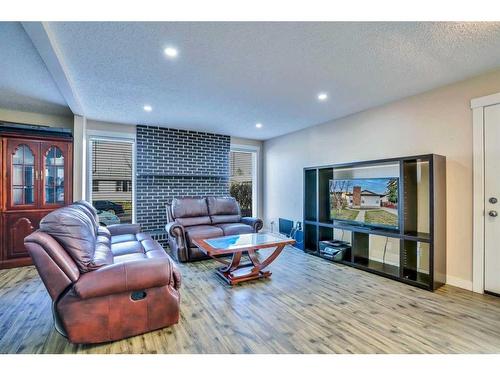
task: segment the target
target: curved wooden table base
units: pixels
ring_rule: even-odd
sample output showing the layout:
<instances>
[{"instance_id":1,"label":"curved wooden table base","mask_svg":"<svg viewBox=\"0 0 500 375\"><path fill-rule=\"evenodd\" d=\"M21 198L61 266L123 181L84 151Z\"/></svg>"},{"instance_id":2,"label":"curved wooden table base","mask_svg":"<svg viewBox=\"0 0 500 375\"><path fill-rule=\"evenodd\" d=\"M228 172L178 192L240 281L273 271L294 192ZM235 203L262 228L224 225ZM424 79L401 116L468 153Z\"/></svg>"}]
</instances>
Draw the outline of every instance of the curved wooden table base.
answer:
<instances>
[{"instance_id":1,"label":"curved wooden table base","mask_svg":"<svg viewBox=\"0 0 500 375\"><path fill-rule=\"evenodd\" d=\"M272 273L269 271L264 271L262 270L275 260L279 255L286 245L287 244L279 244L275 249L267 258L261 260L261 256L254 250L247 250L247 252L251 262L240 264L243 251L233 252L231 262L225 260L211 255L212 258L225 265L225 266L217 268L217 274L227 281L230 285L234 285L240 282L269 277Z\"/></svg>"}]
</instances>

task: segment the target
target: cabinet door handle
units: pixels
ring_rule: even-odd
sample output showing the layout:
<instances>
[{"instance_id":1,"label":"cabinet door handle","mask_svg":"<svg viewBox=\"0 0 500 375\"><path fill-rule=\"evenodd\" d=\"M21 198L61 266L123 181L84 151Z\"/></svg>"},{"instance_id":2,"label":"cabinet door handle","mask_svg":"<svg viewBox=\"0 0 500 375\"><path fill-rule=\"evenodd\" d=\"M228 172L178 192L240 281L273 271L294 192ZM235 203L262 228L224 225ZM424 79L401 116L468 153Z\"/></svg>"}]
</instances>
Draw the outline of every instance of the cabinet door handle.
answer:
<instances>
[{"instance_id":1,"label":"cabinet door handle","mask_svg":"<svg viewBox=\"0 0 500 375\"><path fill-rule=\"evenodd\" d=\"M35 173L35 180L38 180L38 170L36 170Z\"/></svg>"}]
</instances>

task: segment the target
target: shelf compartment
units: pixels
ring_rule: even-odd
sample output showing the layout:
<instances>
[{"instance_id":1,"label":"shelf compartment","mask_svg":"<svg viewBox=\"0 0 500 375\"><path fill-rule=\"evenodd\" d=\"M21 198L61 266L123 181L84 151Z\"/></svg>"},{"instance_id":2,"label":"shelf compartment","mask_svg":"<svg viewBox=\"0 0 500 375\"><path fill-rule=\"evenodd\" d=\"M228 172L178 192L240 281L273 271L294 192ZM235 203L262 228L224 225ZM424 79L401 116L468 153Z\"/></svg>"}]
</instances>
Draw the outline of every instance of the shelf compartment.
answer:
<instances>
[{"instance_id":1,"label":"shelf compartment","mask_svg":"<svg viewBox=\"0 0 500 375\"><path fill-rule=\"evenodd\" d=\"M403 245L401 254L402 260L402 277L405 279L428 285L431 281L430 272L430 244L425 242L406 240L402 240Z\"/></svg>"},{"instance_id":2,"label":"shelf compartment","mask_svg":"<svg viewBox=\"0 0 500 375\"><path fill-rule=\"evenodd\" d=\"M398 277L400 276L400 241L398 238L369 234L355 231L352 235L352 245L353 263L376 271L386 273Z\"/></svg>"},{"instance_id":3,"label":"shelf compartment","mask_svg":"<svg viewBox=\"0 0 500 375\"><path fill-rule=\"evenodd\" d=\"M403 173L404 177L402 197L403 201L403 220L404 234L416 237L430 237L430 204L431 200L430 171L430 160L426 158L416 158L403 161Z\"/></svg>"},{"instance_id":4,"label":"shelf compartment","mask_svg":"<svg viewBox=\"0 0 500 375\"><path fill-rule=\"evenodd\" d=\"M306 224L304 225L305 245L305 250L308 251L318 251L318 228L316 225L310 224Z\"/></svg>"},{"instance_id":5,"label":"shelf compartment","mask_svg":"<svg viewBox=\"0 0 500 375\"><path fill-rule=\"evenodd\" d=\"M333 222L331 218L330 193L330 182L333 178L333 168L323 168L318 170L318 184L319 182L318 191L319 196L318 199L318 207L319 221L323 223L327 223L331 224Z\"/></svg>"},{"instance_id":6,"label":"shelf compartment","mask_svg":"<svg viewBox=\"0 0 500 375\"><path fill-rule=\"evenodd\" d=\"M310 170L306 170L304 176L304 193L304 213L305 221L317 221L317 169L312 169Z\"/></svg>"}]
</instances>

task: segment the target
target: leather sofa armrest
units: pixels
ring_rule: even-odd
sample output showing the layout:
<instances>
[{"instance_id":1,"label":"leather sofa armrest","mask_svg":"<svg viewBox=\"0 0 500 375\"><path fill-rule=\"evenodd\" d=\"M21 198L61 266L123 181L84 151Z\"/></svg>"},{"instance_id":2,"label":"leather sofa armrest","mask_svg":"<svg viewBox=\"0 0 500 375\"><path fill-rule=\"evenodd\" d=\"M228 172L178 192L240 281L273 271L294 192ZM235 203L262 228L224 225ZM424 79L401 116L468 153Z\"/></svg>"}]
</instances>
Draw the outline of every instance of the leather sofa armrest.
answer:
<instances>
[{"instance_id":1,"label":"leather sofa armrest","mask_svg":"<svg viewBox=\"0 0 500 375\"><path fill-rule=\"evenodd\" d=\"M166 224L165 229L169 236L177 237L182 236L184 236L184 227L180 224L174 221L175 222L168 222L170 223Z\"/></svg>"},{"instance_id":2,"label":"leather sofa armrest","mask_svg":"<svg viewBox=\"0 0 500 375\"><path fill-rule=\"evenodd\" d=\"M136 234L140 233L142 227L138 224L114 224L106 227L109 231L112 237L113 236L127 234Z\"/></svg>"},{"instance_id":3,"label":"leather sofa armrest","mask_svg":"<svg viewBox=\"0 0 500 375\"><path fill-rule=\"evenodd\" d=\"M166 224L165 229L168 235L168 242L173 255L179 262L186 262L189 260L184 228L182 225L174 221Z\"/></svg>"},{"instance_id":4,"label":"leather sofa armrest","mask_svg":"<svg viewBox=\"0 0 500 375\"><path fill-rule=\"evenodd\" d=\"M173 271L175 266L169 258L155 258L153 259L144 259L109 265L81 275L79 279L74 285L74 289L77 295L82 299L86 299L126 292L138 291L161 286L172 285L174 288L180 284L180 275L177 270Z\"/></svg>"},{"instance_id":5,"label":"leather sofa armrest","mask_svg":"<svg viewBox=\"0 0 500 375\"><path fill-rule=\"evenodd\" d=\"M263 228L263 222L262 220L258 218L246 217L242 217L241 219L241 223L248 225L249 225L253 228L256 233Z\"/></svg>"}]
</instances>

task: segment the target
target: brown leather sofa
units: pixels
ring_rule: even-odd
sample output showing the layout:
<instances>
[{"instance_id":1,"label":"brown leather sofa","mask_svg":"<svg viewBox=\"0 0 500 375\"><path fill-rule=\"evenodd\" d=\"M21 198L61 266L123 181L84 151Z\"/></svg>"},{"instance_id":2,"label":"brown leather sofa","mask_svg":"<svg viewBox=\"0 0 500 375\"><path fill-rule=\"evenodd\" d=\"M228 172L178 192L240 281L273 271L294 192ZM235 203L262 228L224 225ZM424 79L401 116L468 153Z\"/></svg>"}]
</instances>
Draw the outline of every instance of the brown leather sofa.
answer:
<instances>
[{"instance_id":1,"label":"brown leather sofa","mask_svg":"<svg viewBox=\"0 0 500 375\"><path fill-rule=\"evenodd\" d=\"M167 220L166 231L168 235L169 245L173 255L179 262L185 262L197 260L209 258L192 243L195 238L212 238L237 234L256 233L264 226L261 219L246 217L241 217L240 207L235 199L231 197L208 197L206 198L174 198L167 208Z\"/></svg>"},{"instance_id":2,"label":"brown leather sofa","mask_svg":"<svg viewBox=\"0 0 500 375\"><path fill-rule=\"evenodd\" d=\"M99 343L121 339L178 323L179 315L181 276L174 263L161 246L148 235L140 232L140 226L133 224L119 224L101 228L98 224L96 210L87 202L82 201L54 211L41 220L40 229L25 238L25 246L29 252L53 302L53 311L56 329L74 343Z\"/></svg>"}]
</instances>

